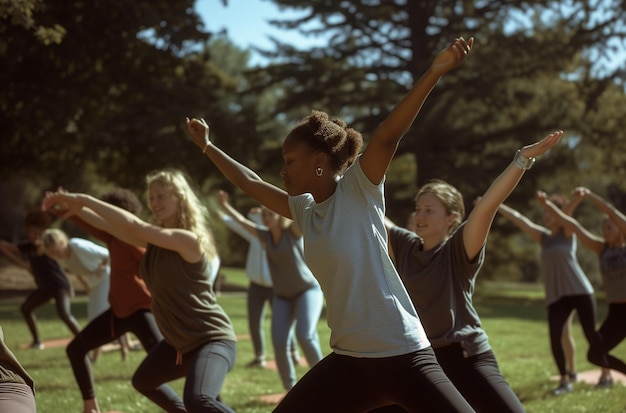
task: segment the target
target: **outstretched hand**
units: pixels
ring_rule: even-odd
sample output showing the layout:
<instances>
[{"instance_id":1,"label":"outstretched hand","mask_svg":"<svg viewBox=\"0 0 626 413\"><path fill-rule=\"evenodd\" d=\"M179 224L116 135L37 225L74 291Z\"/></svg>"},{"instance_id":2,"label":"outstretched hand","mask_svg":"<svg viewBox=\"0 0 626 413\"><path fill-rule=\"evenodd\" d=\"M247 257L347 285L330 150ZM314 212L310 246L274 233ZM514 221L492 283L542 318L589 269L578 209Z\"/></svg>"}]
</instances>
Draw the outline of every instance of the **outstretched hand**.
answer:
<instances>
[{"instance_id":1,"label":"outstretched hand","mask_svg":"<svg viewBox=\"0 0 626 413\"><path fill-rule=\"evenodd\" d=\"M548 199L547 193L543 191L539 190L538 192L537 190L535 197L538 202L543 205L545 205Z\"/></svg>"},{"instance_id":2,"label":"outstretched hand","mask_svg":"<svg viewBox=\"0 0 626 413\"><path fill-rule=\"evenodd\" d=\"M588 195L589 195L591 191L588 188L584 187L576 187L572 192L572 194L576 197L583 198Z\"/></svg>"},{"instance_id":3,"label":"outstretched hand","mask_svg":"<svg viewBox=\"0 0 626 413\"><path fill-rule=\"evenodd\" d=\"M542 155L558 143L563 135L563 131L559 130L552 133L548 135L540 141L530 145L524 146L521 150L521 154L526 157L531 158L537 157Z\"/></svg>"},{"instance_id":4,"label":"outstretched hand","mask_svg":"<svg viewBox=\"0 0 626 413\"><path fill-rule=\"evenodd\" d=\"M431 70L432 70L442 75L460 65L466 58L472 48L474 40L472 36L467 42L462 37L455 39L452 44L437 55L431 65Z\"/></svg>"},{"instance_id":5,"label":"outstretched hand","mask_svg":"<svg viewBox=\"0 0 626 413\"><path fill-rule=\"evenodd\" d=\"M209 139L209 126L204 119L200 119L194 118L192 119L186 118L186 127L187 133L194 143L203 150L211 143Z\"/></svg>"},{"instance_id":6,"label":"outstretched hand","mask_svg":"<svg viewBox=\"0 0 626 413\"><path fill-rule=\"evenodd\" d=\"M75 195L68 192L64 188L60 188L57 192L46 191L41 207L45 211L51 210L56 211L57 215L61 215L61 219L66 219L78 213L82 208L82 204L78 202Z\"/></svg>"}]
</instances>

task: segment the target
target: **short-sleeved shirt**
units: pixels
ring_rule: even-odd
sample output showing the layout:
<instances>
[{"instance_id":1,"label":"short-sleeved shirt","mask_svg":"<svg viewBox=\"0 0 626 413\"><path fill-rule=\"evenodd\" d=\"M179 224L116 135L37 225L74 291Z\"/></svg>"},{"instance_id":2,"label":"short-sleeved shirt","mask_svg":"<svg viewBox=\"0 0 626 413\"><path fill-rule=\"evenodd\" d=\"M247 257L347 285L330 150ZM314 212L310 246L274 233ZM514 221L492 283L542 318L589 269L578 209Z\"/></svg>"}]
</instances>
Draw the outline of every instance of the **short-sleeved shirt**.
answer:
<instances>
[{"instance_id":1,"label":"short-sleeved shirt","mask_svg":"<svg viewBox=\"0 0 626 413\"><path fill-rule=\"evenodd\" d=\"M84 276L91 289L104 282L109 283L110 267L109 250L87 239L77 238L71 238L67 244L71 252L68 258L62 261L66 268L74 274Z\"/></svg>"},{"instance_id":2,"label":"short-sleeved shirt","mask_svg":"<svg viewBox=\"0 0 626 413\"><path fill-rule=\"evenodd\" d=\"M319 288L319 284L304 261L302 239L297 239L288 228L282 231L279 241L275 244L269 230L258 230L259 238L263 240L266 251L271 274L274 293L279 297L287 300L296 298L305 291L311 288Z\"/></svg>"},{"instance_id":3,"label":"short-sleeved shirt","mask_svg":"<svg viewBox=\"0 0 626 413\"><path fill-rule=\"evenodd\" d=\"M237 341L231 321L223 309L218 303L213 288L213 281L220 265L217 255L211 263L205 256L197 263L188 263L177 252L149 244L141 264L141 274L152 294L152 311L158 326L166 341L183 355L201 345L214 341L221 340Z\"/></svg>"},{"instance_id":4,"label":"short-sleeved shirt","mask_svg":"<svg viewBox=\"0 0 626 413\"><path fill-rule=\"evenodd\" d=\"M96 228L75 216L71 218L75 223L94 237L105 243L109 251L110 261L110 287L108 300L112 311L115 316L121 318L127 317L139 310L150 310L152 299L149 291L139 273L140 263L146 249L131 245L113 236L109 233Z\"/></svg>"},{"instance_id":5,"label":"short-sleeved shirt","mask_svg":"<svg viewBox=\"0 0 626 413\"><path fill-rule=\"evenodd\" d=\"M69 290L72 288L64 270L57 261L45 254L39 254L37 246L28 240L17 244L19 250L29 263L38 289L49 291L54 291L62 289Z\"/></svg>"},{"instance_id":6,"label":"short-sleeved shirt","mask_svg":"<svg viewBox=\"0 0 626 413\"><path fill-rule=\"evenodd\" d=\"M606 245L600 256L600 267L607 299L609 303L626 302L626 247L613 248Z\"/></svg>"},{"instance_id":7,"label":"short-sleeved shirt","mask_svg":"<svg viewBox=\"0 0 626 413\"><path fill-rule=\"evenodd\" d=\"M387 235L384 223L384 181L377 185L370 181L361 168L359 157L338 182L334 195L317 204L310 193L289 197L289 204L293 218L304 237L304 250L306 262L325 293L328 324L331 330L330 346L336 353L350 356L375 358L393 356L410 353L430 346L419 318L387 252Z\"/></svg>"},{"instance_id":8,"label":"short-sleeved shirt","mask_svg":"<svg viewBox=\"0 0 626 413\"><path fill-rule=\"evenodd\" d=\"M570 237L566 237L562 228L558 228L560 229L551 235L542 234L541 239L541 259L543 270L543 274L545 294L545 302L546 306L553 304L561 298L566 296L585 295L590 295L594 293L593 288L587 277L578 262L576 255L576 237L574 233Z\"/></svg>"},{"instance_id":9,"label":"short-sleeved shirt","mask_svg":"<svg viewBox=\"0 0 626 413\"><path fill-rule=\"evenodd\" d=\"M33 391L35 394L35 386L32 378L23 367L10 349L5 345L4 335L1 325L0 327L0 383L19 383L28 385Z\"/></svg>"},{"instance_id":10,"label":"short-sleeved shirt","mask_svg":"<svg viewBox=\"0 0 626 413\"><path fill-rule=\"evenodd\" d=\"M258 237L254 235L229 216L223 213L222 219L225 224L249 243L245 266L246 274L251 282L266 287L272 287L272 282L265 249L263 247ZM248 218L259 225L262 224L257 216L261 214L248 214Z\"/></svg>"},{"instance_id":11,"label":"short-sleeved shirt","mask_svg":"<svg viewBox=\"0 0 626 413\"><path fill-rule=\"evenodd\" d=\"M467 355L471 356L483 353L489 350L488 336L482 327L478 314L473 305L473 295L477 275L484 260L484 245L476 259L468 260L463 240L464 222L448 239L432 249L424 251L422 239L413 232L396 226L389 230L389 243L392 248L399 274L406 286L424 326L426 333L434 348L445 346L454 343L460 343Z\"/></svg>"}]
</instances>

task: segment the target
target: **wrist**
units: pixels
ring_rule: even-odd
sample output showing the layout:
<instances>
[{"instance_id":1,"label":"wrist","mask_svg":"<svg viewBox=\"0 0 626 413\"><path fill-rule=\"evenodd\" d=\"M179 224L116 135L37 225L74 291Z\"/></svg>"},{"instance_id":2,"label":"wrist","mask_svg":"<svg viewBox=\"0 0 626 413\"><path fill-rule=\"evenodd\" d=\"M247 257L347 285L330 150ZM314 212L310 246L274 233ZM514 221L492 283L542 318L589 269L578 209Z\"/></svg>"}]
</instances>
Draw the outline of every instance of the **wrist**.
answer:
<instances>
[{"instance_id":1,"label":"wrist","mask_svg":"<svg viewBox=\"0 0 626 413\"><path fill-rule=\"evenodd\" d=\"M533 157L528 157L524 156L521 152L521 149L518 149L515 153L513 161L514 165L518 168L525 171L531 169L531 168L535 162L535 158Z\"/></svg>"},{"instance_id":2,"label":"wrist","mask_svg":"<svg viewBox=\"0 0 626 413\"><path fill-rule=\"evenodd\" d=\"M204 146L202 150L202 153L206 155L206 152L209 146L211 146L211 142L210 141L206 141Z\"/></svg>"}]
</instances>

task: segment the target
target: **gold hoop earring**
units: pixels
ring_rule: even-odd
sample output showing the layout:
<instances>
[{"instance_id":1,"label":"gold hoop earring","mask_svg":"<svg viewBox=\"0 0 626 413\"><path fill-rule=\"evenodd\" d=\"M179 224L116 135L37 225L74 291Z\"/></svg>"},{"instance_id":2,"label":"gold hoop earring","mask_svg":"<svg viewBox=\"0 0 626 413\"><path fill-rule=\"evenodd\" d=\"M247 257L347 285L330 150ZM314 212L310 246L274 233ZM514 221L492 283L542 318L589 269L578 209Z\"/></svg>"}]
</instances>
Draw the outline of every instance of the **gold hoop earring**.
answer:
<instances>
[{"instance_id":1,"label":"gold hoop earring","mask_svg":"<svg viewBox=\"0 0 626 413\"><path fill-rule=\"evenodd\" d=\"M316 174L319 178L320 177L323 175L323 169L321 167L317 167L316 170Z\"/></svg>"}]
</instances>

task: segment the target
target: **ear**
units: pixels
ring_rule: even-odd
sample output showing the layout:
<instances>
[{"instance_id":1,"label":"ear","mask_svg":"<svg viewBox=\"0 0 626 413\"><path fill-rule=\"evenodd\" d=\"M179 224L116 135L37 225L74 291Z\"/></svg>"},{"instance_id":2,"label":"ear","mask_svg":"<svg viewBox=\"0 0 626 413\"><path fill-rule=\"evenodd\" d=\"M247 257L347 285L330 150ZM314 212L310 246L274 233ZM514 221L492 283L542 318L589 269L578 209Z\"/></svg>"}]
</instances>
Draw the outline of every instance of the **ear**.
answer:
<instances>
[{"instance_id":1,"label":"ear","mask_svg":"<svg viewBox=\"0 0 626 413\"><path fill-rule=\"evenodd\" d=\"M314 158L314 163L315 167L321 167L323 168L327 163L328 157L326 153L321 151L319 151L315 153Z\"/></svg>"}]
</instances>

